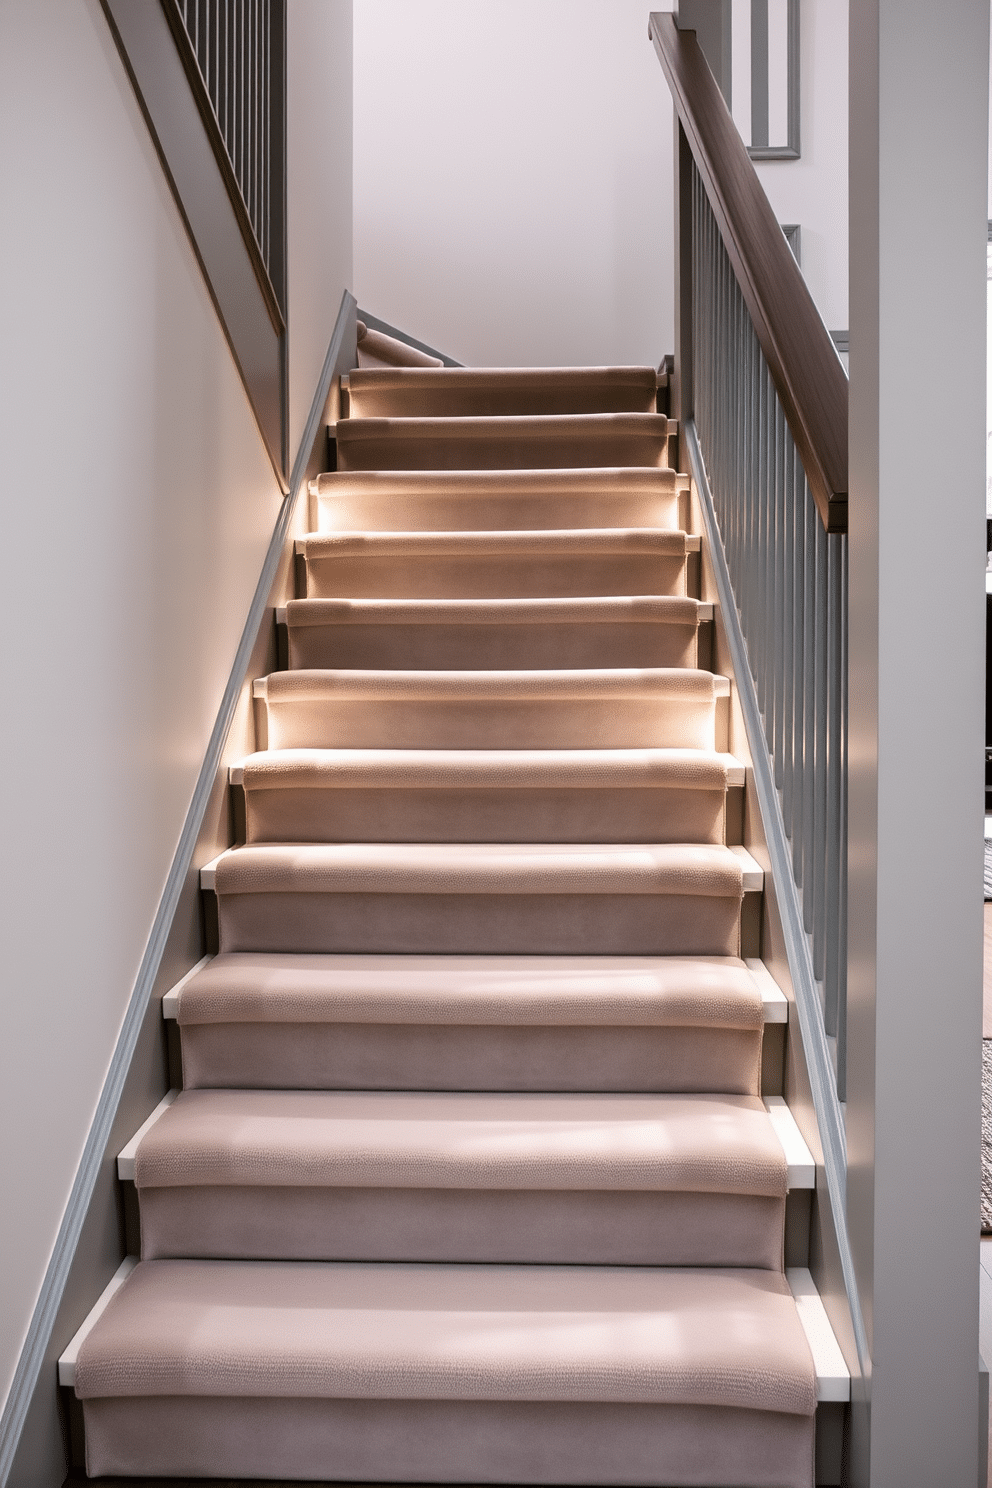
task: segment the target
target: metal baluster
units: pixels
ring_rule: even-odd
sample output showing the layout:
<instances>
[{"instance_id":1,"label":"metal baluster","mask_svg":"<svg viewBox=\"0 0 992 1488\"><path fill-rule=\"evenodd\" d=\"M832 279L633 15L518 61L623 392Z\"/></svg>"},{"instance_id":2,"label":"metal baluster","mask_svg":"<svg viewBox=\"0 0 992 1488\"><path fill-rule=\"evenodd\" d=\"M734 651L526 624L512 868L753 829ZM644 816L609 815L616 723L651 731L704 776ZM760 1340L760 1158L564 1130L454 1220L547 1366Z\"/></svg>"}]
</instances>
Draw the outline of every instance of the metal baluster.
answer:
<instances>
[{"instance_id":1,"label":"metal baluster","mask_svg":"<svg viewBox=\"0 0 992 1488\"><path fill-rule=\"evenodd\" d=\"M841 619L841 721L840 736L841 758L840 774L841 792L839 865L840 869L840 886L838 912L839 968L837 1040L837 1087L840 1100L846 1101L847 986L847 863L848 831L847 760L848 740L847 736L849 665L847 620L848 616L848 543L845 535L840 541L842 558L841 565L841 601L839 607Z\"/></svg>"},{"instance_id":2,"label":"metal baluster","mask_svg":"<svg viewBox=\"0 0 992 1488\"><path fill-rule=\"evenodd\" d=\"M801 706L801 689L799 671L801 663L802 597L802 513L797 511L795 500L793 450L783 412L781 417L784 470L784 527L786 562L785 617L785 650L783 752L783 810L787 828L793 847L793 871L796 872L796 728L797 704Z\"/></svg>"},{"instance_id":3,"label":"metal baluster","mask_svg":"<svg viewBox=\"0 0 992 1488\"><path fill-rule=\"evenodd\" d=\"M782 411L776 397L774 404L775 491L777 538L775 560L775 627L776 635L775 674L776 694L772 753L775 766L775 776L780 792L784 791L784 748L787 680L786 671L787 652L786 645L786 628L790 618L787 607L791 580L782 445Z\"/></svg>"},{"instance_id":4,"label":"metal baluster","mask_svg":"<svg viewBox=\"0 0 992 1488\"><path fill-rule=\"evenodd\" d=\"M802 664L802 717L798 735L798 762L800 793L799 809L800 831L799 854L799 882L802 890L804 928L811 935L813 927L813 837L815 762L815 614L816 600L815 577L815 533L820 524L815 506L810 499L804 471L798 453L794 449L794 459L796 499L804 514L805 532L804 552Z\"/></svg>"},{"instance_id":5,"label":"metal baluster","mask_svg":"<svg viewBox=\"0 0 992 1488\"><path fill-rule=\"evenodd\" d=\"M826 760L827 734L827 639L828 619L827 562L828 540L821 522L814 521L815 542L815 676L812 861L813 949L814 974L825 986L826 874L827 867L826 838L827 767ZM812 503L812 495L807 482L806 501Z\"/></svg>"}]
</instances>

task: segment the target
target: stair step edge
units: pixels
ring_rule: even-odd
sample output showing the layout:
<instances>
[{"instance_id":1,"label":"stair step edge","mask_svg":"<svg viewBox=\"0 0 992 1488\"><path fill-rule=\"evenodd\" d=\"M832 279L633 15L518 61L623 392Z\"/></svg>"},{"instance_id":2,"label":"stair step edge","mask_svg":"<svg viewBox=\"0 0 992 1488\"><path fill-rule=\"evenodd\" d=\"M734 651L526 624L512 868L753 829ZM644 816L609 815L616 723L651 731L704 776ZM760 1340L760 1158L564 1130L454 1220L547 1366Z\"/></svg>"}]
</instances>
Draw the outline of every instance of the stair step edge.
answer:
<instances>
[{"instance_id":1,"label":"stair step edge","mask_svg":"<svg viewBox=\"0 0 992 1488\"><path fill-rule=\"evenodd\" d=\"M339 475L345 483L356 482L360 484L371 481L377 472L358 471L354 472L329 472L308 481L308 494L318 499L322 493L322 481L328 481L328 489L333 489ZM675 491L686 492L692 487L689 474L666 469L667 478L673 479ZM466 471L447 471L439 473L442 479L461 476L476 477L486 472L471 468ZM604 470L616 469L620 467L565 467L569 472L593 469L598 476L602 477ZM521 474L512 470L500 473L512 484L513 476ZM406 474L423 479L424 472L407 472ZM390 472L390 476L402 476L405 472ZM668 420L671 426L677 428L677 420ZM539 473L545 476L549 474L548 469L542 469ZM330 422L327 427L333 430L336 426Z\"/></svg>"},{"instance_id":2,"label":"stair step edge","mask_svg":"<svg viewBox=\"0 0 992 1488\"><path fill-rule=\"evenodd\" d=\"M446 622L440 618L438 602L419 599L375 600L369 601L350 597L345 600L303 599L296 602L300 604L322 605L328 603L346 603L356 608L371 604L373 609L387 604L406 605L421 611L428 617L427 622L452 623L450 619ZM680 596L643 596L650 599L674 599L680 604L695 603L695 624L711 622L714 617L714 605L710 602L690 601ZM288 605L276 606L275 614L277 625L288 625ZM471 600L461 600L456 603L467 606L476 602L480 609L484 606L494 606L503 602L498 599L484 599L479 601ZM580 602L574 596L559 600L562 608ZM597 619L584 616L573 623L580 624L597 623ZM534 599L514 600L510 604L534 604ZM608 599L613 603L613 598L606 596L588 596L601 602ZM614 596L618 600L632 600L635 596ZM359 616L355 616L355 623L370 623ZM329 624L348 623L335 617ZM546 623L551 616L544 615L538 623ZM675 623L687 624L692 622L683 618ZM498 626L500 619L490 622ZM400 623L394 619L386 624ZM468 619L463 623L472 623Z\"/></svg>"},{"instance_id":3,"label":"stair step edge","mask_svg":"<svg viewBox=\"0 0 992 1488\"><path fill-rule=\"evenodd\" d=\"M763 1102L778 1140L786 1156L788 1175L788 1185L791 1190L801 1189L810 1190L815 1187L815 1161L784 1098L779 1096L764 1096Z\"/></svg>"},{"instance_id":4,"label":"stair step edge","mask_svg":"<svg viewBox=\"0 0 992 1488\"><path fill-rule=\"evenodd\" d=\"M506 673L443 673L423 673L415 671L391 672L380 670L375 675L400 677L406 684L418 676L428 676L442 678L473 676L499 676L528 677L528 672ZM731 689L729 677L714 673L713 683L715 699L729 698ZM252 696L254 700L268 700L268 676L254 678L252 685ZM542 674L550 676L569 676L575 669L553 669ZM352 671L361 676L363 681L371 674L362 669L342 669ZM624 669L585 669L583 675L595 670L608 671L611 676ZM693 669L668 668L662 670L686 672ZM336 669L317 669L323 671ZM298 669L304 671L314 669Z\"/></svg>"},{"instance_id":5,"label":"stair step edge","mask_svg":"<svg viewBox=\"0 0 992 1488\"><path fill-rule=\"evenodd\" d=\"M835 1402L848 1402L851 1398L851 1375L810 1272L807 1268L786 1268L786 1278L796 1303L798 1315L813 1357L816 1380L816 1398L818 1403Z\"/></svg>"},{"instance_id":6,"label":"stair step edge","mask_svg":"<svg viewBox=\"0 0 992 1488\"><path fill-rule=\"evenodd\" d=\"M758 983L761 993L766 1022L784 1024L788 1024L788 999L772 976L764 962L758 958L745 958L745 964Z\"/></svg>"},{"instance_id":7,"label":"stair step edge","mask_svg":"<svg viewBox=\"0 0 992 1488\"><path fill-rule=\"evenodd\" d=\"M762 869L745 847L734 845L726 848L740 863L742 871L742 885L744 894L762 892L764 883L764 874ZM227 848L200 869L200 888L206 891L216 891L216 870L220 861L239 849ZM548 844L566 850L575 844Z\"/></svg>"},{"instance_id":8,"label":"stair step edge","mask_svg":"<svg viewBox=\"0 0 992 1488\"><path fill-rule=\"evenodd\" d=\"M59 1386L73 1387L75 1383L76 1364L82 1345L103 1314L113 1297L138 1263L138 1257L128 1255L123 1261L108 1284L59 1358L58 1369Z\"/></svg>"},{"instance_id":9,"label":"stair step edge","mask_svg":"<svg viewBox=\"0 0 992 1488\"><path fill-rule=\"evenodd\" d=\"M733 755L725 752L716 751L716 755L724 764L727 770L727 785L731 788L745 786L746 766ZM244 786L244 761L229 766L228 781L231 786ZM266 754L279 755L282 751L261 751ZM325 753L336 754L337 750L329 749ZM453 753L464 754L464 751L449 751ZM380 751L368 750L370 755ZM514 752L506 750L506 755ZM409 751L414 754L419 751Z\"/></svg>"},{"instance_id":10,"label":"stair step edge","mask_svg":"<svg viewBox=\"0 0 992 1488\"><path fill-rule=\"evenodd\" d=\"M810 1272L805 1268L786 1268L786 1278L796 1305L798 1317L811 1351L816 1379L816 1398L819 1403L849 1401L851 1394L851 1376ZM115 1294L138 1264L137 1257L127 1256L59 1358L58 1369L59 1385L70 1388L75 1385L76 1365L83 1344L96 1325Z\"/></svg>"},{"instance_id":11,"label":"stair step edge","mask_svg":"<svg viewBox=\"0 0 992 1488\"><path fill-rule=\"evenodd\" d=\"M745 893L752 892L762 892L764 885L764 871L744 846L732 845L727 848L741 863L743 874L743 888Z\"/></svg>"},{"instance_id":12,"label":"stair step edge","mask_svg":"<svg viewBox=\"0 0 992 1488\"><path fill-rule=\"evenodd\" d=\"M774 981L761 961L748 957L744 963L755 976L761 993L764 1022L768 1024L785 1024L788 1020L788 1002L784 994ZM178 1021L180 995L188 981L215 957L206 955L183 978L164 994L162 1001L162 1013L164 1021Z\"/></svg>"},{"instance_id":13,"label":"stair step edge","mask_svg":"<svg viewBox=\"0 0 992 1488\"><path fill-rule=\"evenodd\" d=\"M815 1161L783 1097L763 1097L763 1102L775 1135L786 1158L787 1170L787 1182L789 1190L812 1190L815 1185ZM180 1094L179 1088L170 1090L149 1115L117 1156L117 1174L120 1181L134 1181L136 1154L142 1139Z\"/></svg>"},{"instance_id":14,"label":"stair step edge","mask_svg":"<svg viewBox=\"0 0 992 1488\"><path fill-rule=\"evenodd\" d=\"M135 1181L135 1162L138 1146L145 1135L177 1098L180 1092L178 1088L172 1088L167 1093L142 1124L117 1156L117 1174L120 1181Z\"/></svg>"}]
</instances>

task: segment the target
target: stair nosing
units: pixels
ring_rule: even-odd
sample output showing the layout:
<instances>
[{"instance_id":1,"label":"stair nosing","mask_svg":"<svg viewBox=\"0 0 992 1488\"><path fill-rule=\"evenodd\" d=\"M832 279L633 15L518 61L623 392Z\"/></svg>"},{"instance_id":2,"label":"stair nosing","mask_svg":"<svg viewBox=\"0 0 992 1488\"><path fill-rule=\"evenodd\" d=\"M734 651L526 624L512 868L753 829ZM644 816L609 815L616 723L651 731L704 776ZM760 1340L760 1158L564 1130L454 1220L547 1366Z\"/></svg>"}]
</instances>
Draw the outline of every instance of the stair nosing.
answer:
<instances>
[{"instance_id":1,"label":"stair nosing","mask_svg":"<svg viewBox=\"0 0 992 1488\"><path fill-rule=\"evenodd\" d=\"M604 1106L612 1099L622 1099L633 1107L639 1104L664 1107L667 1097L665 1092L624 1092L620 1097L601 1092L584 1093L558 1092L413 1092L385 1090L329 1090L303 1093L326 1098L329 1107L336 1096L376 1099L387 1108L391 1097L432 1099L442 1105L447 1101L462 1100L471 1105L480 1105L487 1100L501 1102L511 1111L515 1103L543 1100L550 1108L580 1097L592 1106ZM788 1191L812 1190L815 1186L815 1161L784 1098L765 1095L761 1099L772 1131L785 1159ZM179 1088L171 1088L117 1155L118 1180L134 1182L137 1149L146 1135L182 1093ZM233 1103L244 1091L226 1088L216 1093L223 1098L229 1096ZM298 1094L293 1091L266 1091L271 1096ZM718 1101L723 1097L715 1095L709 1098ZM452 1125L458 1125L458 1118L452 1118Z\"/></svg>"}]
</instances>

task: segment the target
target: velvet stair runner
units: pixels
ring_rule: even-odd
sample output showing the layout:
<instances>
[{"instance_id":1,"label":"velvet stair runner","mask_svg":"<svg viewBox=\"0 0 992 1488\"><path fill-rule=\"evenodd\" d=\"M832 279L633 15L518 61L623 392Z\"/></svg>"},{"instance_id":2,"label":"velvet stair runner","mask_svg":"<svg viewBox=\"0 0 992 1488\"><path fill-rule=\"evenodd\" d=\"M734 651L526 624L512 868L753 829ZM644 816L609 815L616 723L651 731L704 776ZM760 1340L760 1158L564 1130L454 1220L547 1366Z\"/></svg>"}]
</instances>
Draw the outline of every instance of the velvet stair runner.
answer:
<instances>
[{"instance_id":1,"label":"velvet stair runner","mask_svg":"<svg viewBox=\"0 0 992 1488\"><path fill-rule=\"evenodd\" d=\"M760 1093L764 1005L757 972L742 959L742 904L761 884L738 842L743 768L727 751L729 682L707 669L711 611L696 600L700 540L685 531L689 481L667 465L670 433L653 369L476 370L375 365L351 373L349 416L336 426L337 468L311 487L305 593L287 606L288 668L254 682L259 748L231 774L244 798L245 838L204 875L219 919L219 953L183 986L178 1002L184 1087L136 1148L142 1257L82 1345L75 1372L89 1474L416 1483L765 1485L806 1488L812 1483L816 1375L783 1265L788 1163Z\"/></svg>"}]
</instances>

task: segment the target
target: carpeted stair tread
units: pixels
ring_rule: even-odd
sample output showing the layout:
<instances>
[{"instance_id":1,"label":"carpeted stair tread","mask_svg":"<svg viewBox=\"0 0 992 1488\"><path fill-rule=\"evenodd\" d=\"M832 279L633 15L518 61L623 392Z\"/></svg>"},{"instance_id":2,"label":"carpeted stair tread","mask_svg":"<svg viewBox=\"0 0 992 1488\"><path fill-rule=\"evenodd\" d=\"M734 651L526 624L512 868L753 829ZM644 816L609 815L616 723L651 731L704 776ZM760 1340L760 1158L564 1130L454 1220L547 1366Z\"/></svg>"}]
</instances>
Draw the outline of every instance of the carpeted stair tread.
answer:
<instances>
[{"instance_id":1,"label":"carpeted stair tread","mask_svg":"<svg viewBox=\"0 0 992 1488\"><path fill-rule=\"evenodd\" d=\"M372 328L360 319L356 323L357 350L360 367L379 368L411 367L438 368L444 365L440 358L424 352L406 342Z\"/></svg>"},{"instance_id":2,"label":"carpeted stair tread","mask_svg":"<svg viewBox=\"0 0 992 1488\"><path fill-rule=\"evenodd\" d=\"M185 1087L333 1088L519 1090L686 1091L756 1095L759 1087L763 1010L759 985L742 961L732 957L524 956L255 954L219 954L183 986L175 1012L181 1029Z\"/></svg>"},{"instance_id":3,"label":"carpeted stair tread","mask_svg":"<svg viewBox=\"0 0 992 1488\"><path fill-rule=\"evenodd\" d=\"M451 671L316 669L275 672L254 682L254 696L265 708L268 748L623 748L630 747L714 749L716 742L716 701L727 694L728 681L707 671L685 668L595 669L580 670Z\"/></svg>"},{"instance_id":4,"label":"carpeted stair tread","mask_svg":"<svg viewBox=\"0 0 992 1488\"><path fill-rule=\"evenodd\" d=\"M358 531L368 534L393 531L501 531L625 527L677 528L679 524L679 496L688 490L689 477L666 467L616 467L421 471L337 471L320 475L310 483L310 526L315 532Z\"/></svg>"},{"instance_id":5,"label":"carpeted stair tread","mask_svg":"<svg viewBox=\"0 0 992 1488\"><path fill-rule=\"evenodd\" d=\"M767 1271L356 1265L179 1260L142 1262L131 1273L83 1344L76 1364L76 1397L209 1396L643 1402L708 1405L813 1416L816 1382L812 1360L785 1276Z\"/></svg>"},{"instance_id":6,"label":"carpeted stair tread","mask_svg":"<svg viewBox=\"0 0 992 1488\"><path fill-rule=\"evenodd\" d=\"M665 415L653 413L594 413L558 416L442 418L349 418L336 424L338 470L432 470L569 468L603 466L663 467L667 464L668 438L672 425Z\"/></svg>"},{"instance_id":7,"label":"carpeted stair tread","mask_svg":"<svg viewBox=\"0 0 992 1488\"><path fill-rule=\"evenodd\" d=\"M484 415L556 415L628 411L651 413L656 411L658 376L652 367L618 367L532 368L472 368L357 370L349 376L350 415L354 417L460 417Z\"/></svg>"},{"instance_id":8,"label":"carpeted stair tread","mask_svg":"<svg viewBox=\"0 0 992 1488\"><path fill-rule=\"evenodd\" d=\"M692 540L680 530L649 527L637 528L607 528L488 530L351 532L339 531L312 533L299 541L304 554L311 562L336 557L365 557L394 556L415 559L436 556L505 556L508 560L536 554L560 559L597 554L622 555L628 553L683 556L694 548Z\"/></svg>"},{"instance_id":9,"label":"carpeted stair tread","mask_svg":"<svg viewBox=\"0 0 992 1488\"><path fill-rule=\"evenodd\" d=\"M133 1173L140 1200L142 1257L521 1263L751 1266L780 1270L788 1172L784 1151L761 1101L749 1097L379 1092L192 1090L182 1092L139 1141Z\"/></svg>"},{"instance_id":10,"label":"carpeted stair tread","mask_svg":"<svg viewBox=\"0 0 992 1488\"><path fill-rule=\"evenodd\" d=\"M760 1099L723 1096L642 1096L240 1091L183 1091L139 1142L134 1176L138 1188L203 1186L346 1187L663 1190L784 1196L787 1190L786 1159Z\"/></svg>"},{"instance_id":11,"label":"carpeted stair tread","mask_svg":"<svg viewBox=\"0 0 992 1488\"><path fill-rule=\"evenodd\" d=\"M555 598L389 599L366 598L298 599L285 606L289 668L349 667L471 670L476 669L637 666L696 666L698 662L698 625L712 614L712 608L686 597L638 595Z\"/></svg>"},{"instance_id":12,"label":"carpeted stair tread","mask_svg":"<svg viewBox=\"0 0 992 1488\"><path fill-rule=\"evenodd\" d=\"M743 784L744 767L730 756L700 750L326 750L269 750L250 756L231 770L231 781L245 790L247 842L380 841L645 841L718 842L723 840L727 786Z\"/></svg>"},{"instance_id":13,"label":"carpeted stair tread","mask_svg":"<svg viewBox=\"0 0 992 1488\"><path fill-rule=\"evenodd\" d=\"M572 529L474 530L459 531L321 532L297 541L297 550L305 561L307 594L311 598L424 598L437 599L581 597L603 595L685 595L687 556L698 549L699 540L674 529L650 528L585 528Z\"/></svg>"},{"instance_id":14,"label":"carpeted stair tread","mask_svg":"<svg viewBox=\"0 0 992 1488\"><path fill-rule=\"evenodd\" d=\"M374 951L438 954L565 953L700 954L733 955L740 952L740 912L744 883L741 857L720 845L680 844L359 842L355 843L252 844L225 852L200 878L216 891L220 950L366 953Z\"/></svg>"},{"instance_id":15,"label":"carpeted stair tread","mask_svg":"<svg viewBox=\"0 0 992 1488\"><path fill-rule=\"evenodd\" d=\"M234 895L350 892L376 894L469 895L556 895L560 894L635 895L675 894L685 897L722 897L739 901L744 889L741 859L724 846L707 844L580 844L432 843L428 844L318 843L310 844L250 844L224 852L213 867L213 886L219 896Z\"/></svg>"},{"instance_id":16,"label":"carpeted stair tread","mask_svg":"<svg viewBox=\"0 0 992 1488\"><path fill-rule=\"evenodd\" d=\"M248 756L232 770L231 780L247 789L295 789L315 782L328 789L368 784L386 790L413 786L443 790L453 785L478 788L500 786L539 789L566 786L577 789L605 786L649 786L660 789L688 788L724 792L730 784L742 782L744 767L733 756L700 749L476 750L347 750L291 749L265 751Z\"/></svg>"},{"instance_id":17,"label":"carpeted stair tread","mask_svg":"<svg viewBox=\"0 0 992 1488\"><path fill-rule=\"evenodd\" d=\"M181 988L176 1015L181 1026L235 1022L282 1023L286 1022L509 1026L556 1024L561 1026L720 1027L760 1031L763 1025L762 997L757 982L742 960L733 957L485 956L308 955L232 953L216 955Z\"/></svg>"},{"instance_id":18,"label":"carpeted stair tread","mask_svg":"<svg viewBox=\"0 0 992 1488\"><path fill-rule=\"evenodd\" d=\"M712 606L687 597L645 595L641 596L614 596L447 599L307 598L290 600L284 609L290 630L315 626L356 624L433 626L447 624L527 625L611 623L620 624L635 621L646 624L696 625L711 614Z\"/></svg>"},{"instance_id":19,"label":"carpeted stair tread","mask_svg":"<svg viewBox=\"0 0 992 1488\"><path fill-rule=\"evenodd\" d=\"M383 531L379 533L313 533L296 541L296 549L306 566L306 594L310 598L423 598L453 600L483 598L585 597L589 595L686 595L686 567L690 552L698 551L699 539L678 531L651 527L611 528L581 527L510 531Z\"/></svg>"}]
</instances>

